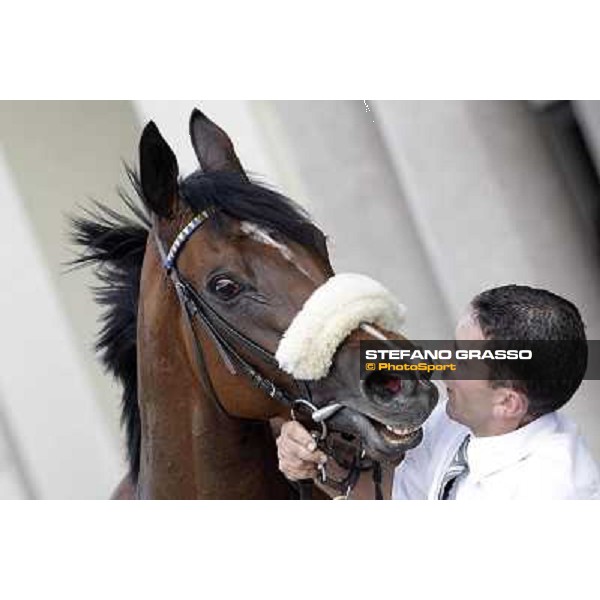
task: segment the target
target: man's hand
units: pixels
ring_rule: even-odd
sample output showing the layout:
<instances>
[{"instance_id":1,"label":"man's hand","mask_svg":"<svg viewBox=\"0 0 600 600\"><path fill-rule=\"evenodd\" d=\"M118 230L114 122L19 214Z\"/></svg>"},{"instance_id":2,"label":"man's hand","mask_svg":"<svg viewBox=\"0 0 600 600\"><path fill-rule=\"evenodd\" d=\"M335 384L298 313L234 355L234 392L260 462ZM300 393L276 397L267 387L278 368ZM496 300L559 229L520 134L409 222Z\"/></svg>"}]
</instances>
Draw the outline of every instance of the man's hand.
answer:
<instances>
[{"instance_id":1,"label":"man's hand","mask_svg":"<svg viewBox=\"0 0 600 600\"><path fill-rule=\"evenodd\" d=\"M327 458L324 453L316 449L316 443L308 431L296 421L290 421L283 424L280 435L277 440L279 467L287 478L294 481L302 479L314 478L317 474L317 466L326 462Z\"/></svg>"}]
</instances>

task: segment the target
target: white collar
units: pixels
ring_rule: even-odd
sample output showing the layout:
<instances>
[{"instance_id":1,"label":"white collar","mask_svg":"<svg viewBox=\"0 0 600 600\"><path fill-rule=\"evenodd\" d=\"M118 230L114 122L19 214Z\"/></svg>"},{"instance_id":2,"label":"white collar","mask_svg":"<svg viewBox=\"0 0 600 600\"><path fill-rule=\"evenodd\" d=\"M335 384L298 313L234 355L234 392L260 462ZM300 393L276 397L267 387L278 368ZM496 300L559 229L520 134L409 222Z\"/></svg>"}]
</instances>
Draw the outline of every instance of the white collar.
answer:
<instances>
[{"instance_id":1,"label":"white collar","mask_svg":"<svg viewBox=\"0 0 600 600\"><path fill-rule=\"evenodd\" d=\"M467 449L467 457L470 474L475 480L479 480L509 466L518 462L530 454L533 449L532 443L542 435L554 432L558 426L556 414L552 412L544 415L524 426L511 432L502 435L482 437L471 435L471 439Z\"/></svg>"}]
</instances>

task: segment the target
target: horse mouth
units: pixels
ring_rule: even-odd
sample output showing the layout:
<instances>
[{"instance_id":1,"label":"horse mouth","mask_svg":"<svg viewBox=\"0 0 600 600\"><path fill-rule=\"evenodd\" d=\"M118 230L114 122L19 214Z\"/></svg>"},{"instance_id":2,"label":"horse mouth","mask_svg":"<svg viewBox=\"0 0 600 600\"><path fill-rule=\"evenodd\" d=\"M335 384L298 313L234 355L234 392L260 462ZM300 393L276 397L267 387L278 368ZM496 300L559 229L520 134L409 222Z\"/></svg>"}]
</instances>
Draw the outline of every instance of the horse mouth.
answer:
<instances>
[{"instance_id":1,"label":"horse mouth","mask_svg":"<svg viewBox=\"0 0 600 600\"><path fill-rule=\"evenodd\" d=\"M330 424L333 430L340 431L362 440L363 447L368 457L375 460L394 463L399 461L403 456L405 452L419 445L423 435L422 426L427 417L429 412L417 423L409 425L403 424L389 425L360 411L353 408L346 407L332 417Z\"/></svg>"},{"instance_id":2,"label":"horse mouth","mask_svg":"<svg viewBox=\"0 0 600 600\"><path fill-rule=\"evenodd\" d=\"M335 386L316 391L323 393L321 397L315 396L319 407L338 402L339 410L327 419L326 424L329 431L340 433L347 441L351 441L367 457L377 461L395 463L402 459L405 452L419 445L423 437L422 427L437 404L438 396L438 389L435 383L426 378L402 377L395 373L374 372L344 388L343 396Z\"/></svg>"},{"instance_id":3,"label":"horse mouth","mask_svg":"<svg viewBox=\"0 0 600 600\"><path fill-rule=\"evenodd\" d=\"M361 384L362 395L370 400L370 407L362 407L364 415L383 445L388 446L393 453L397 450L404 451L414 447L419 444L422 438L422 426L436 403L438 395L436 387L428 381L420 382L413 378L402 378L392 373L371 373Z\"/></svg>"}]
</instances>

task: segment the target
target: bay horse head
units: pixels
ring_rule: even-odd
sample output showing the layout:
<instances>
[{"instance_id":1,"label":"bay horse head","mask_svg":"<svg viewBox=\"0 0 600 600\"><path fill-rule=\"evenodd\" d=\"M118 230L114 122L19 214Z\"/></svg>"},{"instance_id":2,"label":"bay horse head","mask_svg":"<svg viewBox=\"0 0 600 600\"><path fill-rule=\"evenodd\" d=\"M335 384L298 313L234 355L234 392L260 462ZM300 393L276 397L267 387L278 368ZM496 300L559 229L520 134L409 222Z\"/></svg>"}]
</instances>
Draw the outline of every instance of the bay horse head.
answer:
<instances>
[{"instance_id":1,"label":"bay horse head","mask_svg":"<svg viewBox=\"0 0 600 600\"><path fill-rule=\"evenodd\" d=\"M283 368L277 354L287 333L313 299L335 281L323 233L298 206L284 196L251 180L244 170L226 133L196 109L190 119L190 136L201 169L181 179L177 159L153 122L144 127L139 146L139 177L129 172L147 212L130 205L142 222L142 228L110 211L104 218L75 220L75 240L88 250L77 262L98 264L103 283L98 300L109 307L98 343L105 363L124 384L124 420L127 427L131 476L138 498L262 498L289 497L289 487L278 470L269 419L288 416L298 398L323 416L331 406L328 427L362 440L366 454L375 460L395 460L420 441L420 427L437 401L437 390L429 381L411 375L409 380L390 374L362 383L358 377L359 341L400 336L372 323L354 327L333 349L327 372L316 378L301 379Z\"/></svg>"}]
</instances>

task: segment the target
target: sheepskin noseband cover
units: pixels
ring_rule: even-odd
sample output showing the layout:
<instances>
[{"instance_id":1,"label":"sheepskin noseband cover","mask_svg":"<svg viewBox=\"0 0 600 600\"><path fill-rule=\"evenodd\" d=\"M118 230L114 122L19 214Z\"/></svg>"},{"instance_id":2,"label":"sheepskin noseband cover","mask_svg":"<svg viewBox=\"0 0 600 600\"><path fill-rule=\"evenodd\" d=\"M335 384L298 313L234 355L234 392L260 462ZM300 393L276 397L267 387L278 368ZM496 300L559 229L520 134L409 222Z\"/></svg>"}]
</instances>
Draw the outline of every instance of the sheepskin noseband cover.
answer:
<instances>
[{"instance_id":1,"label":"sheepskin noseband cover","mask_svg":"<svg viewBox=\"0 0 600 600\"><path fill-rule=\"evenodd\" d=\"M364 275L347 273L336 275L314 291L305 303L302 309L295 317L281 339L276 355L280 368L300 380L316 380L326 376L329 371L336 350L346 337L362 323L370 323L391 331L399 332L406 310L383 285Z\"/></svg>"}]
</instances>

